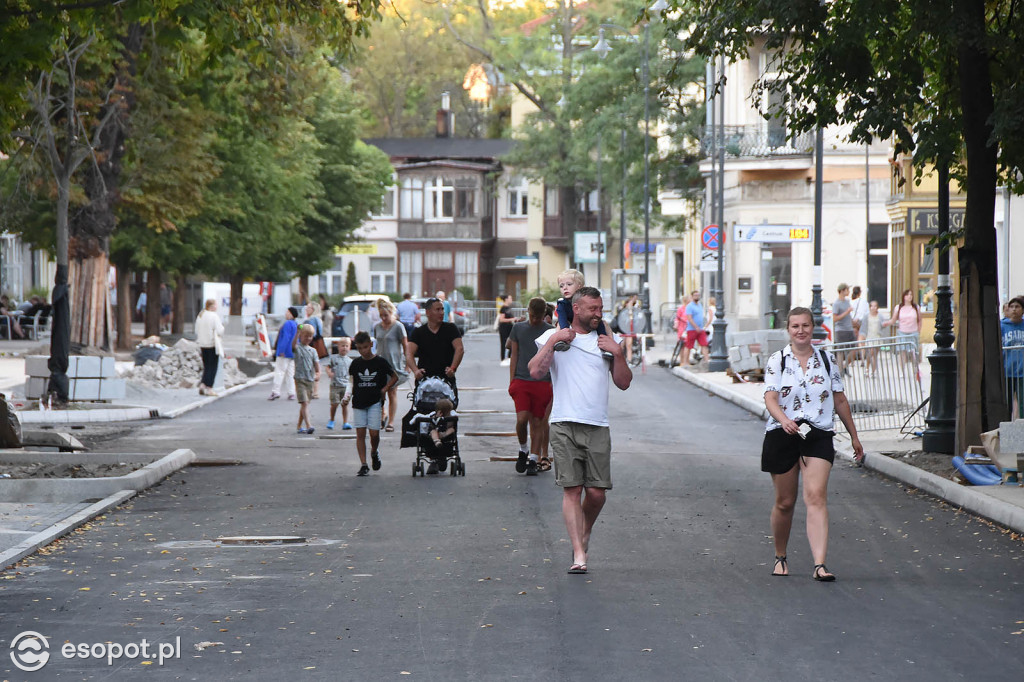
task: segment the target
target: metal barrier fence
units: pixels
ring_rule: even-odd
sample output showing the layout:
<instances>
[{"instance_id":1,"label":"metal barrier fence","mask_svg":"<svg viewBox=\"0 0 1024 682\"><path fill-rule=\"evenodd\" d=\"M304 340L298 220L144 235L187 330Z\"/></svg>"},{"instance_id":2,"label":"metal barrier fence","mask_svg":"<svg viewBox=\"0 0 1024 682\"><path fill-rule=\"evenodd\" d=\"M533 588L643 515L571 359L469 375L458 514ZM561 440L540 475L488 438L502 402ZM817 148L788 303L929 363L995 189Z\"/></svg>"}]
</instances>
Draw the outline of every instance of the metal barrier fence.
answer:
<instances>
[{"instance_id":1,"label":"metal barrier fence","mask_svg":"<svg viewBox=\"0 0 1024 682\"><path fill-rule=\"evenodd\" d=\"M1005 394L1008 410L1012 418L1024 418L1024 346L1003 346L1003 358L1006 380Z\"/></svg>"},{"instance_id":2,"label":"metal barrier fence","mask_svg":"<svg viewBox=\"0 0 1024 682\"><path fill-rule=\"evenodd\" d=\"M482 328L482 330L487 330L494 329L494 324L497 318L499 309L494 301L464 301L457 306L460 311L465 311L469 322L468 328ZM515 317L526 316L527 312L525 308L513 306L512 311Z\"/></svg>"},{"instance_id":3,"label":"metal barrier fence","mask_svg":"<svg viewBox=\"0 0 1024 682\"><path fill-rule=\"evenodd\" d=\"M826 345L835 356L843 375L846 396L850 404L853 419L858 431L893 429L912 431L924 428L926 411L923 407L925 401L920 372L920 350L913 341L903 341L894 337L857 342ZM839 419L836 427L845 430Z\"/></svg>"}]
</instances>

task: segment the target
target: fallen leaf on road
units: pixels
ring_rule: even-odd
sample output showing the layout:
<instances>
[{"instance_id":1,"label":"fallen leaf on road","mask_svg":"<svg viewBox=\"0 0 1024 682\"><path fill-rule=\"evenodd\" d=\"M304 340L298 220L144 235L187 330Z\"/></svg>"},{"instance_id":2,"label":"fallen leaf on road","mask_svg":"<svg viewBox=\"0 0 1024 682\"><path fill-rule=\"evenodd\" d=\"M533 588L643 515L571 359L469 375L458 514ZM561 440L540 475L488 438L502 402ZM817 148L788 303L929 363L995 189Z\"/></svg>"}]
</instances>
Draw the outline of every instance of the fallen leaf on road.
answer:
<instances>
[{"instance_id":1,"label":"fallen leaf on road","mask_svg":"<svg viewBox=\"0 0 1024 682\"><path fill-rule=\"evenodd\" d=\"M488 628L493 627L493 624L485 624L480 626L482 627L480 628Z\"/></svg>"},{"instance_id":2,"label":"fallen leaf on road","mask_svg":"<svg viewBox=\"0 0 1024 682\"><path fill-rule=\"evenodd\" d=\"M640 651L644 652L652 652L652 649L650 648L645 648Z\"/></svg>"}]
</instances>

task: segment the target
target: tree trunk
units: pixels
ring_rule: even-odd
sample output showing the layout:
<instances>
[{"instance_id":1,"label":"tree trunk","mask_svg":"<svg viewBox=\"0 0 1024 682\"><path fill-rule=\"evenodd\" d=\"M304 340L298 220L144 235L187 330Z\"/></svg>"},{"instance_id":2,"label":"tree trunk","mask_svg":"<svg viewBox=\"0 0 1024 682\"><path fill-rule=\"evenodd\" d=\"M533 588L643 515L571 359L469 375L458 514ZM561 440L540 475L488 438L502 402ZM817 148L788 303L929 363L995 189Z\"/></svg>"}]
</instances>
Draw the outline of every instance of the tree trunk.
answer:
<instances>
[{"instance_id":1,"label":"tree trunk","mask_svg":"<svg viewBox=\"0 0 1024 682\"><path fill-rule=\"evenodd\" d=\"M242 291L244 280L244 276L232 274L229 278L230 288L230 298L229 315L233 317L242 315Z\"/></svg>"},{"instance_id":2,"label":"tree trunk","mask_svg":"<svg viewBox=\"0 0 1024 682\"><path fill-rule=\"evenodd\" d=\"M116 349L121 350L132 350L134 343L131 328L133 304L130 283L130 272L127 267L117 267L117 306L115 314L117 325L117 334Z\"/></svg>"},{"instance_id":3,"label":"tree trunk","mask_svg":"<svg viewBox=\"0 0 1024 682\"><path fill-rule=\"evenodd\" d=\"M70 343L110 350L109 326L111 321L108 286L109 262L107 254L98 244L97 240L90 239L83 242L76 238L71 238L69 246L69 283L71 307L70 332Z\"/></svg>"},{"instance_id":4,"label":"tree trunk","mask_svg":"<svg viewBox=\"0 0 1024 682\"><path fill-rule=\"evenodd\" d=\"M1004 397L997 283L998 266L994 225L994 198L997 181L997 148L994 142L991 119L995 108L986 39L985 3L981 0L958 0L955 7L959 26L958 65L964 139L966 148L968 173L966 183L967 201L963 244L958 249L960 287L958 313L958 396L956 438L956 453L963 453L969 445L980 444L980 433L997 427L1006 414Z\"/></svg>"},{"instance_id":5,"label":"tree trunk","mask_svg":"<svg viewBox=\"0 0 1024 682\"><path fill-rule=\"evenodd\" d=\"M301 275L298 277L299 299L299 303L303 305L307 304L309 301L309 275Z\"/></svg>"},{"instance_id":6,"label":"tree trunk","mask_svg":"<svg viewBox=\"0 0 1024 682\"><path fill-rule=\"evenodd\" d=\"M160 286L162 279L161 272L157 269L152 269L147 272L147 301L146 308L144 312L145 318L145 330L144 335L147 337L160 334Z\"/></svg>"},{"instance_id":7,"label":"tree trunk","mask_svg":"<svg viewBox=\"0 0 1024 682\"><path fill-rule=\"evenodd\" d=\"M180 335L184 332L186 294L186 279L184 274L179 273L175 277L175 285L172 295L172 311L171 330L173 334Z\"/></svg>"}]
</instances>

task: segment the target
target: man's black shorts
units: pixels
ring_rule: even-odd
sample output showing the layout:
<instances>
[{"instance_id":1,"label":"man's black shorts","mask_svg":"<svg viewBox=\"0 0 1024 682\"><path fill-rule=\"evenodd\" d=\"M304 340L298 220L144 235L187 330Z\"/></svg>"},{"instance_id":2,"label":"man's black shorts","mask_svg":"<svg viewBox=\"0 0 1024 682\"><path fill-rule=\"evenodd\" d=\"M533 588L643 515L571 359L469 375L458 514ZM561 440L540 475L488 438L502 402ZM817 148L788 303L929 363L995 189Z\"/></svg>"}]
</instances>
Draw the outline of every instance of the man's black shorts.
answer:
<instances>
[{"instance_id":1,"label":"man's black shorts","mask_svg":"<svg viewBox=\"0 0 1024 682\"><path fill-rule=\"evenodd\" d=\"M777 474L783 474L791 470L797 463L800 457L811 457L823 459L830 463L834 462L835 452L833 441L834 432L813 427L805 440L798 434L788 434L781 427L765 432L762 450L761 471Z\"/></svg>"}]
</instances>

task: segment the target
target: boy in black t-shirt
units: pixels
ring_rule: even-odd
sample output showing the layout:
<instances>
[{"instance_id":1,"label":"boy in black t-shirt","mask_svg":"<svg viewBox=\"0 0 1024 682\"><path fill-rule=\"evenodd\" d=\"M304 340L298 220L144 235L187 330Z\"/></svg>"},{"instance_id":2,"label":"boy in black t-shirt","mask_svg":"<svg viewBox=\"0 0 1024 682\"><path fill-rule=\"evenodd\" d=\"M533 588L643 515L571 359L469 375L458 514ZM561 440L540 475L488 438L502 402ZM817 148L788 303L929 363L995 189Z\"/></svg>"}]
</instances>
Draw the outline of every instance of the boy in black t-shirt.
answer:
<instances>
[{"instance_id":1,"label":"boy in black t-shirt","mask_svg":"<svg viewBox=\"0 0 1024 682\"><path fill-rule=\"evenodd\" d=\"M354 338L354 345L360 357L353 360L349 369L349 382L342 404L347 405L351 400L353 408L352 422L356 429L356 444L361 465L357 476L368 476L369 470L366 461L366 431L370 431L371 458L373 471L379 470L382 465L378 451L383 399L389 389L398 381L398 375L387 360L374 354L372 350L372 342L367 332L358 332Z\"/></svg>"}]
</instances>

